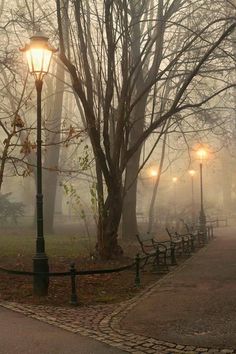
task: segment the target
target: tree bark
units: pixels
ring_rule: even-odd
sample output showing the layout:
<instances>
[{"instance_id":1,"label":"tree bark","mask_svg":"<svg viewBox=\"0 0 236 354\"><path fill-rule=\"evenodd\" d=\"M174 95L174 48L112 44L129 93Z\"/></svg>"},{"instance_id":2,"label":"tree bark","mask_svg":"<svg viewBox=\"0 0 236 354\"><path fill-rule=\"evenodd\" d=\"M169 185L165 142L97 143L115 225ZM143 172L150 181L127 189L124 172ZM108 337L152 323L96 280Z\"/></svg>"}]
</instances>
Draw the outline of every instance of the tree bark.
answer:
<instances>
[{"instance_id":1,"label":"tree bark","mask_svg":"<svg viewBox=\"0 0 236 354\"><path fill-rule=\"evenodd\" d=\"M118 230L120 222L122 210L122 201L121 194L122 196L121 187L121 182L113 181L111 189L108 194L107 198L103 207L99 204L104 210L99 210L99 223L100 227L98 229L98 242L97 247L99 255L103 259L110 259L114 258L119 257L124 253L121 247L118 243Z\"/></svg>"},{"instance_id":2,"label":"tree bark","mask_svg":"<svg viewBox=\"0 0 236 354\"><path fill-rule=\"evenodd\" d=\"M59 64L57 65L56 82L55 97L53 101L53 110L51 114L49 114L49 119L46 125L48 131L46 135L46 151L44 165L44 174L43 178L44 192L44 224L45 232L49 233L53 233L55 206L56 196L58 181L59 156L60 152L60 137L61 121L62 113L64 82L63 84L64 76L64 68Z\"/></svg>"},{"instance_id":3,"label":"tree bark","mask_svg":"<svg viewBox=\"0 0 236 354\"><path fill-rule=\"evenodd\" d=\"M157 195L158 188L160 180L164 162L165 156L166 141L167 137L167 132L164 133L164 138L162 146L161 156L160 163L158 170L158 175L155 181L155 183L149 209L149 217L148 232L151 233L153 228L154 216L154 208Z\"/></svg>"},{"instance_id":4,"label":"tree bark","mask_svg":"<svg viewBox=\"0 0 236 354\"><path fill-rule=\"evenodd\" d=\"M137 188L139 167L140 157L142 149L142 144L128 162L126 167L125 178L124 192L125 192L123 204L122 219L122 237L127 238L134 238L138 231L138 227L136 214L137 200ZM136 143L137 139L142 135L144 128L145 119L144 119L146 104L147 96L145 95L141 101L137 105L134 115L135 119L135 123L131 131L130 136L130 141L129 143L131 147Z\"/></svg>"},{"instance_id":5,"label":"tree bark","mask_svg":"<svg viewBox=\"0 0 236 354\"><path fill-rule=\"evenodd\" d=\"M134 179L138 171L139 167L139 163L141 151L141 147L130 160L127 165L126 169L125 180L125 190L127 190L124 198L122 216L122 238L134 238L138 231L138 227L136 214L137 200L137 182L138 182L137 178Z\"/></svg>"}]
</instances>

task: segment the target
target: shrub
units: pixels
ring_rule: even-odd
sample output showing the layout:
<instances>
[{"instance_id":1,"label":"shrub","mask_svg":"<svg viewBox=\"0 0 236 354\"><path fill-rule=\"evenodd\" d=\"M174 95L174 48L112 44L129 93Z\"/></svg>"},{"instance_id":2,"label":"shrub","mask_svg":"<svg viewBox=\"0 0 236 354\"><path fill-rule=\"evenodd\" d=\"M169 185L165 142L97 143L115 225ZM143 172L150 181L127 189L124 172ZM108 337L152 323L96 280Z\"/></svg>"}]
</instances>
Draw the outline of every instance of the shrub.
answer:
<instances>
[{"instance_id":1,"label":"shrub","mask_svg":"<svg viewBox=\"0 0 236 354\"><path fill-rule=\"evenodd\" d=\"M8 222L13 222L17 225L18 218L23 216L24 214L24 204L20 202L13 202L9 200L11 193L6 193L8 194L0 194L0 221L5 224L10 223Z\"/></svg>"}]
</instances>

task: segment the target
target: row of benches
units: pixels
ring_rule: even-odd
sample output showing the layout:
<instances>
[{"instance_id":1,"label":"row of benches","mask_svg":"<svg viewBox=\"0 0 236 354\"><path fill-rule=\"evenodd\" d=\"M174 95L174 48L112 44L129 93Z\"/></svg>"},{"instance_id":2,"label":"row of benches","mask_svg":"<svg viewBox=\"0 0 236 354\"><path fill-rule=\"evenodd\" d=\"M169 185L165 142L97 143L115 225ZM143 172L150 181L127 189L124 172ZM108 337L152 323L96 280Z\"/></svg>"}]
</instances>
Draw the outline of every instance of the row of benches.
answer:
<instances>
[{"instance_id":1,"label":"row of benches","mask_svg":"<svg viewBox=\"0 0 236 354\"><path fill-rule=\"evenodd\" d=\"M177 256L190 255L194 252L197 247L201 247L211 239L213 238L213 225L206 226L206 232L202 232L197 229L192 231L185 223L186 229L186 233L181 234L176 231L167 229L166 227L166 231L169 237L169 240L163 241L158 241L156 238L154 233L144 233L136 235L139 242L144 260L143 267L151 260L153 266L156 270L161 271L168 271L170 266L177 265Z\"/></svg>"}]
</instances>

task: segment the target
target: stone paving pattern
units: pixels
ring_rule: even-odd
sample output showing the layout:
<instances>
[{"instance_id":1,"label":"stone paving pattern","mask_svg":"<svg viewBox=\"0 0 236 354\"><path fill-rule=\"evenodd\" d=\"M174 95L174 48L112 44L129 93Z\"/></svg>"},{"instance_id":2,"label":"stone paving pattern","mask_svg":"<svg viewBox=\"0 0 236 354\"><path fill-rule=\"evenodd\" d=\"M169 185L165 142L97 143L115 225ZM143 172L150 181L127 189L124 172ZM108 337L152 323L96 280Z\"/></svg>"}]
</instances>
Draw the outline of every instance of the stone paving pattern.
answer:
<instances>
[{"instance_id":1,"label":"stone paving pattern","mask_svg":"<svg viewBox=\"0 0 236 354\"><path fill-rule=\"evenodd\" d=\"M40 305L35 305L21 304L10 302L0 302L0 305L11 310L22 313L27 316L63 329L73 333L78 333L82 335L87 336L132 354L169 354L180 353L184 354L223 353L225 354L236 353L236 349L228 348L219 348L199 347L187 345L182 345L152 338L146 335L138 335L122 328L121 323L122 319L141 301L148 299L150 295L156 292L161 286L167 277L173 277L176 273L181 271L194 257L201 257L201 253L207 248L204 248L197 253L180 266L169 273L155 284L150 286L136 296L132 299L117 305L117 304L82 307L55 307Z\"/></svg>"}]
</instances>

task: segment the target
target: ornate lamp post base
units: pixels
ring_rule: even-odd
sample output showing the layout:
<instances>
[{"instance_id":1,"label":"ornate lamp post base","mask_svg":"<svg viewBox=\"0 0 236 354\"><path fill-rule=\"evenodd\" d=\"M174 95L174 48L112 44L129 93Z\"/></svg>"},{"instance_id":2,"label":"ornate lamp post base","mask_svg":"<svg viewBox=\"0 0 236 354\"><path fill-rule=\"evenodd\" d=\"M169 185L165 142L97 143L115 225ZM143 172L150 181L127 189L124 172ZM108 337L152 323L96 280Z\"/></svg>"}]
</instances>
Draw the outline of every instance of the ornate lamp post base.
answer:
<instances>
[{"instance_id":1,"label":"ornate lamp post base","mask_svg":"<svg viewBox=\"0 0 236 354\"><path fill-rule=\"evenodd\" d=\"M33 282L33 286L34 294L38 296L45 296L48 294L49 278L48 273L49 271L48 258L45 253L41 253L43 254L36 254L33 258L33 271L36 273L42 273L40 274L35 274L34 277Z\"/></svg>"}]
</instances>

